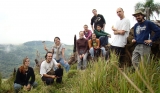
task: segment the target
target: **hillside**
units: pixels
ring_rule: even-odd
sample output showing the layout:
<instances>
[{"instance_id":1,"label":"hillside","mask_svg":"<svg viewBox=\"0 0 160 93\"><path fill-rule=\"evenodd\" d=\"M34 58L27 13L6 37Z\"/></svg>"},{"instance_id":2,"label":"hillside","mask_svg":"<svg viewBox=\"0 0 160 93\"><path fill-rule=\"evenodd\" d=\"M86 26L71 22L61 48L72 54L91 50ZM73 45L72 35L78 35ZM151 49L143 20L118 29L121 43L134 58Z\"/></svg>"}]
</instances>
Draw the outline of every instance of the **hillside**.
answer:
<instances>
[{"instance_id":1,"label":"hillside","mask_svg":"<svg viewBox=\"0 0 160 93\"><path fill-rule=\"evenodd\" d=\"M30 58L30 63L31 61L30 66L32 66L32 68L35 64L34 59L35 59L37 55L37 50L39 55L40 53L40 57L43 58L44 58L45 53L46 53L43 47L43 45L42 41L29 41L31 42L27 42L20 45L0 45L0 72L2 73L2 77L5 78L9 77L14 68L18 69L18 66L22 64L22 59L27 56L28 57ZM74 46L70 45L64 45L66 46L66 50L65 54L66 58L68 58L72 52L73 48L72 47ZM51 48L53 44L54 43L50 41L46 41L45 43L49 50L51 50Z\"/></svg>"},{"instance_id":2,"label":"hillside","mask_svg":"<svg viewBox=\"0 0 160 93\"><path fill-rule=\"evenodd\" d=\"M160 79L159 81L160 75L160 61L151 60L148 64L146 59L143 60L145 61L140 63L139 69L135 70L134 71L132 67L125 67L123 70L118 68L118 64L117 59L118 59L115 55L111 54L111 57L110 62L106 62L106 61L100 58L98 62L90 63L89 61L87 69L83 70L77 70L76 68L76 64L72 65L70 70L68 73L64 72L63 78L63 82L62 84L58 84L54 83L53 85L47 86L43 83L40 77L38 69L35 69L36 78L36 82L38 82L38 87L35 88L28 92L24 91L26 90L21 90L20 93L159 93L160 89ZM11 76L6 82L5 80L2 84L0 81L0 93L13 93L13 83L15 75L14 73L12 78ZM1 82L1 78L0 76L0 80Z\"/></svg>"}]
</instances>

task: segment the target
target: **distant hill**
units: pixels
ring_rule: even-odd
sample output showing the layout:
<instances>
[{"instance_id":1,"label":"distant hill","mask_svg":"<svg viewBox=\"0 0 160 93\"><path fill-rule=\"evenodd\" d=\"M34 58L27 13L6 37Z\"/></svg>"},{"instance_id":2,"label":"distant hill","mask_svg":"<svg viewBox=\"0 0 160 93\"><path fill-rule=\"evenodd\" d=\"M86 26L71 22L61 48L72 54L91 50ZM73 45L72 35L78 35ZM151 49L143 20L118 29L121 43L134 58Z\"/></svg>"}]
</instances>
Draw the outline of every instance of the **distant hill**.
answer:
<instances>
[{"instance_id":1,"label":"distant hill","mask_svg":"<svg viewBox=\"0 0 160 93\"><path fill-rule=\"evenodd\" d=\"M8 78L13 71L15 67L17 69L22 63L23 58L26 57L26 56L30 58L30 63L31 61L30 66L32 66L32 68L35 64L34 59L35 59L37 55L37 50L38 52L39 53L41 58L44 58L44 56L46 52L44 49L42 41L32 41L19 45L14 45L10 44L8 45L4 45L0 44L0 71L2 74L3 78ZM73 45L64 45L66 46L65 57L68 58L71 54L73 50ZM54 43L50 41L45 41L45 43L48 49L51 50Z\"/></svg>"}]
</instances>

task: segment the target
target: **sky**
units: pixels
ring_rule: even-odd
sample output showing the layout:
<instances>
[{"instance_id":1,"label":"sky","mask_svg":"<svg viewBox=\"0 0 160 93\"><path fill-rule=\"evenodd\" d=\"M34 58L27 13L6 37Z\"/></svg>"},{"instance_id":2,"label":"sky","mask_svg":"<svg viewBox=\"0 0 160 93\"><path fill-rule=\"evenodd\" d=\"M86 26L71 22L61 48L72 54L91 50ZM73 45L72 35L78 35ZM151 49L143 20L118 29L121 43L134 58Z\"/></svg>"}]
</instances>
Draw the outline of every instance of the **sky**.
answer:
<instances>
[{"instance_id":1,"label":"sky","mask_svg":"<svg viewBox=\"0 0 160 93\"><path fill-rule=\"evenodd\" d=\"M97 9L98 14L102 14L104 17L106 21L106 25L105 30L106 32L111 34L113 36L109 40L111 43L114 37L113 32L111 28L116 22L119 18L116 13L117 8L122 7L124 11L125 15L125 17L129 19L132 27L136 22L135 18L131 15L134 13L134 7L137 2L143 2L146 0L0 0L0 44L21 44L25 42L30 41L36 40L37 41L41 40L46 41L53 41L54 37L58 36L61 40L61 42L66 44L71 45L75 42L73 42L74 35L78 35L79 31L83 31L83 25L87 24L89 27L89 29L91 29L90 22L93 15L92 13L92 9ZM155 0L156 3L159 0Z\"/></svg>"}]
</instances>

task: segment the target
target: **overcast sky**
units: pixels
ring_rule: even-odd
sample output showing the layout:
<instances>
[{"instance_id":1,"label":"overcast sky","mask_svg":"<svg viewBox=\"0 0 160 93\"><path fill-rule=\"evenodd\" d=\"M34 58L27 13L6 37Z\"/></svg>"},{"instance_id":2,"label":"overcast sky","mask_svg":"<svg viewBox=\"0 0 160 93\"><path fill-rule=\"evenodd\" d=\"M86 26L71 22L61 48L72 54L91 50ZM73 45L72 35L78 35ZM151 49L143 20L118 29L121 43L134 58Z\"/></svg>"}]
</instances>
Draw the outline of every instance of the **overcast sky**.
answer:
<instances>
[{"instance_id":1,"label":"overcast sky","mask_svg":"<svg viewBox=\"0 0 160 93\"><path fill-rule=\"evenodd\" d=\"M123 8L125 12L125 16L130 19L131 24L131 28L136 22L132 15L134 12L134 6L137 2L142 1L142 2L145 0L0 0L0 44L21 44L28 41L39 40L46 40L53 41L53 40L55 36L59 36L61 38L61 42L65 43L66 44L73 44L73 40L75 33L77 36L79 31L83 30L83 25L85 24L89 25L89 29L91 29L90 22L92 15L93 17L92 10L93 9L97 9L98 13L103 15L105 18L106 22L106 26L105 31L111 34L112 34L112 38L108 41L112 41L114 37L111 28L115 23L119 19L116 13L116 9L119 7ZM155 0L155 2L157 1L159 0Z\"/></svg>"}]
</instances>

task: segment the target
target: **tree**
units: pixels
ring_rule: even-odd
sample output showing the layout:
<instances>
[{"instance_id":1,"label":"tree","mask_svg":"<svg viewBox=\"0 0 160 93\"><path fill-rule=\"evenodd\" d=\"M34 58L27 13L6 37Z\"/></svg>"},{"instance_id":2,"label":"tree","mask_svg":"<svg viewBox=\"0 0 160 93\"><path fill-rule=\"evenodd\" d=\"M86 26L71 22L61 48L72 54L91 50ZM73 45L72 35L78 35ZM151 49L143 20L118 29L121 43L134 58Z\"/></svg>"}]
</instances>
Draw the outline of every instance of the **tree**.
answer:
<instances>
[{"instance_id":1,"label":"tree","mask_svg":"<svg viewBox=\"0 0 160 93\"><path fill-rule=\"evenodd\" d=\"M150 20L151 17L155 17L156 20L156 18L154 14L153 15L154 11L159 17L160 11L160 3L154 3L154 0L145 0L144 4L143 2L138 2L135 6L135 12L136 10L140 10L145 13L146 13L146 19L149 20Z\"/></svg>"}]
</instances>

